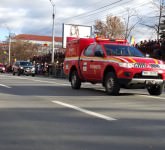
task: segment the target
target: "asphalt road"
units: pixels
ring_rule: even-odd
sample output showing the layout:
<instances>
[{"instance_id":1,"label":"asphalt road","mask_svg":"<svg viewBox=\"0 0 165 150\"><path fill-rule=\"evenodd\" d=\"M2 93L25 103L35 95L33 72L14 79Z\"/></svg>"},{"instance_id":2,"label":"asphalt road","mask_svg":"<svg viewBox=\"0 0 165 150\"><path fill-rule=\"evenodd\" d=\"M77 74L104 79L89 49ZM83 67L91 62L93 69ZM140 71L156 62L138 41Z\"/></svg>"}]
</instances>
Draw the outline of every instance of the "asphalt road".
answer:
<instances>
[{"instance_id":1,"label":"asphalt road","mask_svg":"<svg viewBox=\"0 0 165 150\"><path fill-rule=\"evenodd\" d=\"M13 76L9 74L0 74L0 150L165 150L165 92L160 96L150 96L146 90L127 90L121 89L120 96L110 96L106 95L103 88L99 85L83 84L81 90L72 90L68 81L64 79L58 79L38 77L22 76Z\"/></svg>"}]
</instances>

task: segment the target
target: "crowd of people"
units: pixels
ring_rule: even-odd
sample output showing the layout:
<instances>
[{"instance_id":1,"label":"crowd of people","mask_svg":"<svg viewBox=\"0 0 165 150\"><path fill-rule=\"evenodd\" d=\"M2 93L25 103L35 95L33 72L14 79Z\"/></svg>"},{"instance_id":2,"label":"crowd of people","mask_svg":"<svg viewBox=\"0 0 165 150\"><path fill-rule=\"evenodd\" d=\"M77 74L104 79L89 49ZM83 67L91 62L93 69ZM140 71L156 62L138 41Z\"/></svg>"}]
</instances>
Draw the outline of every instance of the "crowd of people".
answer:
<instances>
[{"instance_id":1,"label":"crowd of people","mask_svg":"<svg viewBox=\"0 0 165 150\"><path fill-rule=\"evenodd\" d=\"M51 62L52 58L51 59L51 54L49 54L38 56L34 56L31 60L35 66L36 70L36 74L41 75L54 75L56 77L63 77L64 75L63 70L63 66L64 56L65 58L64 53L60 52L56 52L58 53L55 53L54 57L54 61L53 65Z\"/></svg>"},{"instance_id":2,"label":"crowd of people","mask_svg":"<svg viewBox=\"0 0 165 150\"><path fill-rule=\"evenodd\" d=\"M148 40L150 41L145 40L143 41L142 41L136 44L135 47L142 51L144 54L149 54L150 56L150 57L158 59L165 61L165 40Z\"/></svg>"}]
</instances>

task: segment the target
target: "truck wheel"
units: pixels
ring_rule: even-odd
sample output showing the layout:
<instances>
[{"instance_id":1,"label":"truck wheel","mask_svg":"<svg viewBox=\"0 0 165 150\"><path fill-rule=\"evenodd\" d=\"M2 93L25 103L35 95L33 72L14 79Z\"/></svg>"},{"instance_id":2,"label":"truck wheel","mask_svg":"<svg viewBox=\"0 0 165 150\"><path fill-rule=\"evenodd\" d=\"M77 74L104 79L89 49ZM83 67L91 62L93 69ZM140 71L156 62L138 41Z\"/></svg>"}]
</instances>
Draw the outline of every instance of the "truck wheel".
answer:
<instances>
[{"instance_id":1,"label":"truck wheel","mask_svg":"<svg viewBox=\"0 0 165 150\"><path fill-rule=\"evenodd\" d=\"M159 85L155 85L153 86L147 87L147 89L150 95L154 95L157 96L162 94L164 88L164 84L163 83Z\"/></svg>"},{"instance_id":2,"label":"truck wheel","mask_svg":"<svg viewBox=\"0 0 165 150\"><path fill-rule=\"evenodd\" d=\"M120 87L116 76L113 72L109 72L109 74L108 72L105 78L105 84L104 82L106 93L109 95L118 95L120 90Z\"/></svg>"},{"instance_id":3,"label":"truck wheel","mask_svg":"<svg viewBox=\"0 0 165 150\"><path fill-rule=\"evenodd\" d=\"M35 77L35 74L32 74L32 77Z\"/></svg>"},{"instance_id":4,"label":"truck wheel","mask_svg":"<svg viewBox=\"0 0 165 150\"><path fill-rule=\"evenodd\" d=\"M71 87L74 89L80 89L81 85L81 83L80 79L76 70L72 72L71 75Z\"/></svg>"}]
</instances>

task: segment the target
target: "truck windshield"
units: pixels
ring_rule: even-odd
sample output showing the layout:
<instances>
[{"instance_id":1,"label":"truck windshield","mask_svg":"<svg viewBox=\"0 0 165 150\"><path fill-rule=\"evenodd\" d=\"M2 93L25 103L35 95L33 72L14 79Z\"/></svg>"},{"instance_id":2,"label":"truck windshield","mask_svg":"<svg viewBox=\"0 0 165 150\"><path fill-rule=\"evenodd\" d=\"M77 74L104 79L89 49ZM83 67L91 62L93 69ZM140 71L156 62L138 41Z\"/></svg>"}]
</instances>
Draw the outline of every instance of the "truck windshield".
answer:
<instances>
[{"instance_id":1,"label":"truck windshield","mask_svg":"<svg viewBox=\"0 0 165 150\"><path fill-rule=\"evenodd\" d=\"M106 44L104 45L107 55L109 56L113 55L114 56L127 56L142 57L146 57L139 51L141 50L139 50L134 47L128 46L118 45L114 45Z\"/></svg>"}]
</instances>

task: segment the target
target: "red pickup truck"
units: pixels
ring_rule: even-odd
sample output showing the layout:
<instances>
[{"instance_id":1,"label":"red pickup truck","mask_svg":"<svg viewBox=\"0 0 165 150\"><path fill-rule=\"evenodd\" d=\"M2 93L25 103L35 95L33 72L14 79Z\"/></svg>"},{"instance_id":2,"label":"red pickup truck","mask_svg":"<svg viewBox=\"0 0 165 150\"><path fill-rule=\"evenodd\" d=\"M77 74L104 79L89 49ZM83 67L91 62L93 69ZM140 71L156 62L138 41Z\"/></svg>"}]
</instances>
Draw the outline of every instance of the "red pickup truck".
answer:
<instances>
[{"instance_id":1,"label":"red pickup truck","mask_svg":"<svg viewBox=\"0 0 165 150\"><path fill-rule=\"evenodd\" d=\"M159 95L163 92L165 80L165 65L163 61L152 58L145 57L138 49L129 45L126 40L115 40L96 38L80 38L78 39L74 39L67 42L64 64L64 72L68 77L70 82L73 89L80 89L82 82L89 82L93 84L97 83L101 83L105 88L106 93L109 95L118 95L120 91L120 88L141 89L146 88L150 95Z\"/></svg>"}]
</instances>

